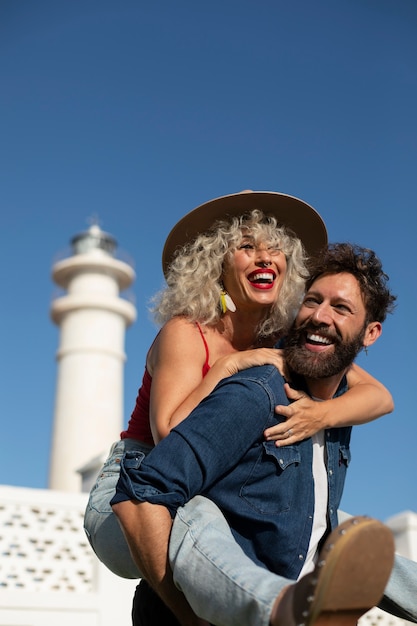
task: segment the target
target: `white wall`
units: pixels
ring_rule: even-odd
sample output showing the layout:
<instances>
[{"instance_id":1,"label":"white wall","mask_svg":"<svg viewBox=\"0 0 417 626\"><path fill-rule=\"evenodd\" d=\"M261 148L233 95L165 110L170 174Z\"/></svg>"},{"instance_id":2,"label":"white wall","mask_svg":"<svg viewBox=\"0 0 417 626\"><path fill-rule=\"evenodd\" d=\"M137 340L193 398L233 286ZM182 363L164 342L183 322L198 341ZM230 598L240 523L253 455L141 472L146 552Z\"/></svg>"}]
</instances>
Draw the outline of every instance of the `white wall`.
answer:
<instances>
[{"instance_id":1,"label":"white wall","mask_svg":"<svg viewBox=\"0 0 417 626\"><path fill-rule=\"evenodd\" d=\"M0 626L87 626L130 626L132 600L137 581L121 579L110 572L97 560L86 538L83 528L83 518L87 495L52 491L0 486L0 604Z\"/></svg>"}]
</instances>

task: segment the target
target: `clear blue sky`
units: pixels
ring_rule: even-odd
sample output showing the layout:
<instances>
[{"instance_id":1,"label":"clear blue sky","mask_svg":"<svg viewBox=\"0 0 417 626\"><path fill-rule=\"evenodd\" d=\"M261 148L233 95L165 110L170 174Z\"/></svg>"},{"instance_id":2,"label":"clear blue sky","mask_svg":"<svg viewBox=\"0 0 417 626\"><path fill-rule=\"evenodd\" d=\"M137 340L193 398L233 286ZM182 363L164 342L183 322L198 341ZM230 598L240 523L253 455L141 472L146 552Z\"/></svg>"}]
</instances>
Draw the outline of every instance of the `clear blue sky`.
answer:
<instances>
[{"instance_id":1,"label":"clear blue sky","mask_svg":"<svg viewBox=\"0 0 417 626\"><path fill-rule=\"evenodd\" d=\"M128 419L142 375L145 353L156 331L147 312L148 299L162 284L160 255L167 232L182 215L209 198L246 189L283 191L304 198L323 215L332 241L349 240L374 248L382 259L398 301L397 309L385 324L382 338L359 362L391 388L396 404L395 413L369 425L354 429L353 456L342 507L353 513L367 513L383 519L405 510L417 511L416 332L413 320L417 304L414 254L417 240L417 3L413 0L213 0L209 2L157 0L153 2L96 0L2 0L0 4L0 136L1 284L0 483L44 488L47 480L55 385L58 330L49 319L49 306L55 290L49 274L56 254L67 248L73 235L87 228L89 216L98 215L103 229L111 233L135 261L137 277L134 287L139 319L126 335L125 414Z\"/></svg>"}]
</instances>

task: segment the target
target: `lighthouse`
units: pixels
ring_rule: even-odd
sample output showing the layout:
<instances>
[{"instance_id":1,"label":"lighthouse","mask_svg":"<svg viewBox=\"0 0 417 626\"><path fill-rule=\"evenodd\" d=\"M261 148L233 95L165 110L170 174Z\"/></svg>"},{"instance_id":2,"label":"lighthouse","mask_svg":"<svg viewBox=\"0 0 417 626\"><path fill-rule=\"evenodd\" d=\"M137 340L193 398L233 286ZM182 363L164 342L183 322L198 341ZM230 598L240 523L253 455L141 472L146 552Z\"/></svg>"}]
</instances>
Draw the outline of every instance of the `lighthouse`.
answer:
<instances>
[{"instance_id":1,"label":"lighthouse","mask_svg":"<svg viewBox=\"0 0 417 626\"><path fill-rule=\"evenodd\" d=\"M57 352L57 376L49 480L49 489L78 492L83 490L81 470L94 464L94 459L101 459L108 450L112 442L118 439L123 426L123 377L125 358L124 344L126 328L136 320L136 307L120 294L134 282L135 274L132 265L116 257L117 242L111 235L101 230L96 223L86 230L71 239L72 255L53 264L52 277L55 283L64 290L64 294L53 300L50 311L52 320L59 328L59 344ZM100 464L97 460L97 470Z\"/></svg>"}]
</instances>

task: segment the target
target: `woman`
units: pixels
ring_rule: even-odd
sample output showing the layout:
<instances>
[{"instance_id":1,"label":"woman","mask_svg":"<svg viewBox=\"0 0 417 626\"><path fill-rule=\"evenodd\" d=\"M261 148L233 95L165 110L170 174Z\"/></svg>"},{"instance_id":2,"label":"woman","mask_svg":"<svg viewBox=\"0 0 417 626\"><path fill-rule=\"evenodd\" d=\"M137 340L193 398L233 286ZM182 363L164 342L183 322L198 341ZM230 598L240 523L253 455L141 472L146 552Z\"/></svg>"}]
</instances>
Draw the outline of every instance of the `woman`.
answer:
<instances>
[{"instance_id":1,"label":"woman","mask_svg":"<svg viewBox=\"0 0 417 626\"><path fill-rule=\"evenodd\" d=\"M326 230L320 216L307 204L296 198L272 192L243 192L211 200L182 218L169 235L163 251L163 264L167 286L154 301L155 318L162 326L147 355L144 377L127 430L121 433L121 440L113 446L109 457L90 495L85 517L85 528L91 544L98 557L116 574L128 578L140 578L140 573L132 560L119 526L109 504L117 484L120 459L127 450L141 451L145 454L191 412L221 379L245 368L268 363L281 368L280 352L272 348L291 324L302 299L307 274L305 252L312 255L328 243ZM277 445L298 441L329 425L356 424L373 419L392 410L391 396L386 388L355 366L348 376L350 390L344 397L318 404L290 388L287 395L297 401L289 407L279 407L279 412L288 418L286 423L266 432L267 439L277 439Z\"/></svg>"}]
</instances>

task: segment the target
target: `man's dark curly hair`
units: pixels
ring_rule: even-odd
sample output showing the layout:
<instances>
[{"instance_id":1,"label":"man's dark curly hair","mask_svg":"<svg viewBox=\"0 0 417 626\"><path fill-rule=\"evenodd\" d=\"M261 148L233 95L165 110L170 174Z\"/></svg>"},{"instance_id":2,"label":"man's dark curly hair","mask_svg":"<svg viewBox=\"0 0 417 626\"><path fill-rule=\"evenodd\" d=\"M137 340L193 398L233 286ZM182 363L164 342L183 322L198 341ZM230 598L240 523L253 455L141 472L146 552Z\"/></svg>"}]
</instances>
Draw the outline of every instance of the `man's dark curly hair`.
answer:
<instances>
[{"instance_id":1,"label":"man's dark curly hair","mask_svg":"<svg viewBox=\"0 0 417 626\"><path fill-rule=\"evenodd\" d=\"M389 277L382 269L382 264L374 251L354 244L346 243L333 243L322 251L320 255L312 259L309 264L310 275L305 285L308 290L315 280L324 275L346 272L352 274L358 281L367 313L366 323L373 321L383 322L386 318L387 314L392 312L395 306L396 297L390 291L387 285Z\"/></svg>"}]
</instances>

